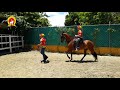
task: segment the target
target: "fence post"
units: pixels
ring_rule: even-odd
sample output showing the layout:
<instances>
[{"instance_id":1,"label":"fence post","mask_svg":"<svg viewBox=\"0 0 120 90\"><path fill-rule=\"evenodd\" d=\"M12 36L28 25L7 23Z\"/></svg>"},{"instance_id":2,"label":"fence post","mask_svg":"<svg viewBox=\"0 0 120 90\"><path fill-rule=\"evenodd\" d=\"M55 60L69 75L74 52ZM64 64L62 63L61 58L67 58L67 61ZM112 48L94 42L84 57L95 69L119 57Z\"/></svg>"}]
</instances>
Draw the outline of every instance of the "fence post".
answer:
<instances>
[{"instance_id":1,"label":"fence post","mask_svg":"<svg viewBox=\"0 0 120 90\"><path fill-rule=\"evenodd\" d=\"M16 37L16 40L19 41L19 37ZM18 46L19 46L19 43L19 42L15 44ZM19 47L17 48L19 51ZM17 34L17 36L18 36L18 35Z\"/></svg>"},{"instance_id":2,"label":"fence post","mask_svg":"<svg viewBox=\"0 0 120 90\"><path fill-rule=\"evenodd\" d=\"M111 55L111 29L110 24L111 24L109 20L109 55Z\"/></svg>"},{"instance_id":3,"label":"fence post","mask_svg":"<svg viewBox=\"0 0 120 90\"><path fill-rule=\"evenodd\" d=\"M5 37L5 42L7 42L7 37ZM8 45L6 44L5 44L6 46Z\"/></svg>"},{"instance_id":4,"label":"fence post","mask_svg":"<svg viewBox=\"0 0 120 90\"><path fill-rule=\"evenodd\" d=\"M11 41L11 35L9 35L9 41L10 53L12 53Z\"/></svg>"},{"instance_id":5,"label":"fence post","mask_svg":"<svg viewBox=\"0 0 120 90\"><path fill-rule=\"evenodd\" d=\"M1 42L3 42L2 39L3 38L1 34ZM1 48L3 48L3 44L1 44Z\"/></svg>"},{"instance_id":6,"label":"fence post","mask_svg":"<svg viewBox=\"0 0 120 90\"><path fill-rule=\"evenodd\" d=\"M22 49L24 47L24 43L23 36L22 37Z\"/></svg>"}]
</instances>

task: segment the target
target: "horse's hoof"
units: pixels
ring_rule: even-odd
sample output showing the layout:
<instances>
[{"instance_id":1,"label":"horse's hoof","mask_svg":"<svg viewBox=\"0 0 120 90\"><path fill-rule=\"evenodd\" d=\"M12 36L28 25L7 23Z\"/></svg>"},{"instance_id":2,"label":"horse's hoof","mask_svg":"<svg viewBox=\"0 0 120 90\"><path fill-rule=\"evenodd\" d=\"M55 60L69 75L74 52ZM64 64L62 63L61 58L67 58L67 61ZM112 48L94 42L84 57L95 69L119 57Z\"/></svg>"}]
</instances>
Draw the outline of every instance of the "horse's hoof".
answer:
<instances>
[{"instance_id":1,"label":"horse's hoof","mask_svg":"<svg viewBox=\"0 0 120 90\"><path fill-rule=\"evenodd\" d=\"M95 59L95 62L98 62L98 59Z\"/></svg>"},{"instance_id":2,"label":"horse's hoof","mask_svg":"<svg viewBox=\"0 0 120 90\"><path fill-rule=\"evenodd\" d=\"M71 59L70 62L72 61Z\"/></svg>"},{"instance_id":3,"label":"horse's hoof","mask_svg":"<svg viewBox=\"0 0 120 90\"><path fill-rule=\"evenodd\" d=\"M83 61L82 60L78 61L82 63Z\"/></svg>"}]
</instances>

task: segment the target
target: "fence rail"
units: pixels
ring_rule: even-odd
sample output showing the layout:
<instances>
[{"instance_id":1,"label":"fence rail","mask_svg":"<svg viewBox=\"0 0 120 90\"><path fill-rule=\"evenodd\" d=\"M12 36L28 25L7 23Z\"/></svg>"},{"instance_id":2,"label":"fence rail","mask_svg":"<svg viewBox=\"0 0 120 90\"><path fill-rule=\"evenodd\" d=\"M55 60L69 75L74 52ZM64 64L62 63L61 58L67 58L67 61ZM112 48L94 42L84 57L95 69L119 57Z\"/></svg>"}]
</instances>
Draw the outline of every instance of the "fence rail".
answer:
<instances>
[{"instance_id":1,"label":"fence rail","mask_svg":"<svg viewBox=\"0 0 120 90\"><path fill-rule=\"evenodd\" d=\"M20 36L10 35L4 34L0 34L0 50L2 50L9 49L11 54L13 51L12 49L14 48L18 48L18 50L21 46L23 49L24 45L24 39L23 41L24 36Z\"/></svg>"}]
</instances>

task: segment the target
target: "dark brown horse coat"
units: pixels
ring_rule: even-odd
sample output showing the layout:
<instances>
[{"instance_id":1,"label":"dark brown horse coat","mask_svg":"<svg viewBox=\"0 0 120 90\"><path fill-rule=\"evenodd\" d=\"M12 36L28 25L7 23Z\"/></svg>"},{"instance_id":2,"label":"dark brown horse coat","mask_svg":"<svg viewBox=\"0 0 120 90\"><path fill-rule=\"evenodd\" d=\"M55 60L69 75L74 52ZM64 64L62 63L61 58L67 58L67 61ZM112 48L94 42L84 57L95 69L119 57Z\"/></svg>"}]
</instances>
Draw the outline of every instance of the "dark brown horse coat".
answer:
<instances>
[{"instance_id":1,"label":"dark brown horse coat","mask_svg":"<svg viewBox=\"0 0 120 90\"><path fill-rule=\"evenodd\" d=\"M61 41L62 43L65 39L68 47L67 53L66 51L68 57L70 60L71 62L72 58L72 52L74 49L74 38L69 35L66 33L62 33L61 37ZM96 62L97 58L97 55L94 49L94 45L92 41L88 40L84 40L83 43L80 44L80 49L84 49L84 55L82 59L81 58L81 62L86 55L86 51L89 50L94 57ZM68 55L68 53L71 53L71 59Z\"/></svg>"}]
</instances>

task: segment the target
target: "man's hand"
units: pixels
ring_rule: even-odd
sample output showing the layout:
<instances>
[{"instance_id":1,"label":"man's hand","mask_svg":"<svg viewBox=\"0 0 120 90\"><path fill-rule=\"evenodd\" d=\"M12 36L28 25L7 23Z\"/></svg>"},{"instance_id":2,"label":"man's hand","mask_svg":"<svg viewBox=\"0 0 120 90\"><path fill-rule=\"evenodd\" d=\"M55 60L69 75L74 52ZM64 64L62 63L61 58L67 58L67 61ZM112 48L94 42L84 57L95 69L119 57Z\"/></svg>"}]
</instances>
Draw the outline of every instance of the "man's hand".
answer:
<instances>
[{"instance_id":1,"label":"man's hand","mask_svg":"<svg viewBox=\"0 0 120 90\"><path fill-rule=\"evenodd\" d=\"M41 44L38 44L37 47L38 52L40 49Z\"/></svg>"}]
</instances>

